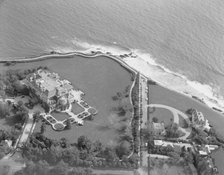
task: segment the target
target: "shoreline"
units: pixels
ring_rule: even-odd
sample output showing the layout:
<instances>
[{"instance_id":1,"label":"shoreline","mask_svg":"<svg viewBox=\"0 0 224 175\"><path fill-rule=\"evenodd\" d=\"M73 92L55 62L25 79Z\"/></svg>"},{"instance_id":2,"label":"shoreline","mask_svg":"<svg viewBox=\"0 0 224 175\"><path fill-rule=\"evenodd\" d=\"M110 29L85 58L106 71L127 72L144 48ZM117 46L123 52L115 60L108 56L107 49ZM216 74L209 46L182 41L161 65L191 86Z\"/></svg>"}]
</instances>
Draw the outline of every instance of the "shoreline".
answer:
<instances>
[{"instance_id":1,"label":"shoreline","mask_svg":"<svg viewBox=\"0 0 224 175\"><path fill-rule=\"evenodd\" d=\"M137 70L132 67L122 59L129 57L130 59L130 57L133 59L137 57L133 55L132 56L132 52L120 54L118 55L113 54L110 52L104 52L100 50L96 49L90 50L92 49L85 51L77 51L64 53L53 51L48 54L40 55L41 56L27 58L25 57L20 59L8 60L0 60L1 65L2 64L10 64L4 66L13 66L13 64L21 63L25 63L42 61L48 59L55 59L72 58L75 56L80 56L86 58L95 58L101 56L107 57L117 62L118 63L128 71L132 73L137 74L138 70ZM210 109L215 112L216 112L221 115L224 116L224 111L220 109L215 106L208 105L204 100L194 95L192 95L188 93L177 91L174 90L164 86L150 78L146 76L141 73L142 75L148 79L153 81L159 85L170 90L181 94L198 102L199 103L203 104Z\"/></svg>"}]
</instances>

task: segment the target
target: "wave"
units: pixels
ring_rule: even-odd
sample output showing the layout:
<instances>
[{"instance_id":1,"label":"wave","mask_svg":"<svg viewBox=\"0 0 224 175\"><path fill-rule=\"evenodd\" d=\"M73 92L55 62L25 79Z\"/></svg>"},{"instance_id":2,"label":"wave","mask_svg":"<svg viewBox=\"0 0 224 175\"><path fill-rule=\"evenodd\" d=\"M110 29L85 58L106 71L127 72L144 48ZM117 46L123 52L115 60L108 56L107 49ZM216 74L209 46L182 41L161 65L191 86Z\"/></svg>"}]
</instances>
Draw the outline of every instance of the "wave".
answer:
<instances>
[{"instance_id":1,"label":"wave","mask_svg":"<svg viewBox=\"0 0 224 175\"><path fill-rule=\"evenodd\" d=\"M95 44L82 41L76 39L71 42L82 52L85 53L90 53L93 51L97 52L97 51L102 53L106 55L111 55L116 56L121 58L120 55L126 54L125 58L122 58L123 61L131 67L143 74L143 75L156 82L160 85L169 89L196 99L206 104L211 108L215 109L222 112L224 115L224 97L214 88L212 84L204 84L195 80L191 80L186 76L176 72L174 72L163 65L157 63L155 58L154 58L148 53L138 49L130 49L120 46L116 43L103 45L101 44ZM52 49L56 51L56 52L65 53L77 51L78 50L74 50L74 47L68 48L69 47L62 48L64 47L56 47Z\"/></svg>"}]
</instances>

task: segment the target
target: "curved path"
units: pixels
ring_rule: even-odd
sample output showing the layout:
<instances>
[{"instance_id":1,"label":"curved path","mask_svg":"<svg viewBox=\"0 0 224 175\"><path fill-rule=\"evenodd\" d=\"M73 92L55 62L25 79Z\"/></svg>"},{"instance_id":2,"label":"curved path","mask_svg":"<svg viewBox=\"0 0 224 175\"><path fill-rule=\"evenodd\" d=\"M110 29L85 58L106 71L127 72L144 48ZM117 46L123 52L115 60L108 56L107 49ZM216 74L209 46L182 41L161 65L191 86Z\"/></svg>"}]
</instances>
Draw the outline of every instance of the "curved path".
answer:
<instances>
[{"instance_id":1,"label":"curved path","mask_svg":"<svg viewBox=\"0 0 224 175\"><path fill-rule=\"evenodd\" d=\"M188 116L184 113L172 107L166 105L158 104L151 104L146 106L150 107L163 108L168 110L172 112L173 114L174 119L174 123L180 124L179 123L179 115L181 116L187 121L189 120ZM179 126L179 128L178 129L185 133L185 135L181 137L178 138L180 139L185 139L183 140L188 139L186 138L190 135L190 131L187 130Z\"/></svg>"}]
</instances>

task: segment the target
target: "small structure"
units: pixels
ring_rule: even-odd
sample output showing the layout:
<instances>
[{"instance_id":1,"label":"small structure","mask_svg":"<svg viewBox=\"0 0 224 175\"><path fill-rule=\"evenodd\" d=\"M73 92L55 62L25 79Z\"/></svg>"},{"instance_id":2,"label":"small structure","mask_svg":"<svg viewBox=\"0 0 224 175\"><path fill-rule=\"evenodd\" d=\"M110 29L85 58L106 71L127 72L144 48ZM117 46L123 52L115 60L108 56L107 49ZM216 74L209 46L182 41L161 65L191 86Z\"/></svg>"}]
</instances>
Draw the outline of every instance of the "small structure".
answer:
<instances>
[{"instance_id":1,"label":"small structure","mask_svg":"<svg viewBox=\"0 0 224 175\"><path fill-rule=\"evenodd\" d=\"M155 135L165 135L165 127L164 122L158 123L152 122L152 128L153 130Z\"/></svg>"},{"instance_id":2,"label":"small structure","mask_svg":"<svg viewBox=\"0 0 224 175\"><path fill-rule=\"evenodd\" d=\"M209 155L211 152L217 149L218 149L218 145L201 145L203 146L198 146L194 148L198 151L198 152L200 155L205 156Z\"/></svg>"},{"instance_id":3,"label":"small structure","mask_svg":"<svg viewBox=\"0 0 224 175\"><path fill-rule=\"evenodd\" d=\"M154 145L159 146L167 147L169 145L174 148L177 147L181 147L179 148L185 147L187 149L188 148L192 148L194 147L190 144L188 143L176 142L178 143L174 142L159 140L154 140Z\"/></svg>"}]
</instances>

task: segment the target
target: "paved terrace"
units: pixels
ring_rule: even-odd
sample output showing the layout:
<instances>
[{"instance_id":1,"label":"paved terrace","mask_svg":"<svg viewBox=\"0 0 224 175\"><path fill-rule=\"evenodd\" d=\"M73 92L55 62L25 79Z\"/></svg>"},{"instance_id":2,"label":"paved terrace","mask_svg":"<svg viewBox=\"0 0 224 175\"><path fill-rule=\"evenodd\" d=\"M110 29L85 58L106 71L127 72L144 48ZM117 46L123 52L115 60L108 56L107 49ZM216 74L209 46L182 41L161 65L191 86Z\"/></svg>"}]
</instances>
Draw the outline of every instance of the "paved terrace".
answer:
<instances>
[{"instance_id":1,"label":"paved terrace","mask_svg":"<svg viewBox=\"0 0 224 175\"><path fill-rule=\"evenodd\" d=\"M84 111L78 114L74 114L72 111L72 104L69 105L68 109L64 110L66 111L61 111L59 112L63 112L69 115L68 120L70 120L71 124L74 124L83 125L84 121L84 119L92 115L96 115L97 114L97 110L94 108L88 105L81 97L83 93L80 91L73 91L73 95L75 100L73 101L76 103L81 106L84 110ZM58 120L49 113L47 114L43 114L42 117L51 125L54 130L62 130L66 127L67 121L67 119L60 121Z\"/></svg>"}]
</instances>

